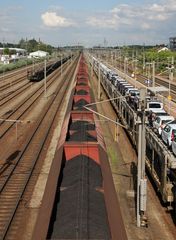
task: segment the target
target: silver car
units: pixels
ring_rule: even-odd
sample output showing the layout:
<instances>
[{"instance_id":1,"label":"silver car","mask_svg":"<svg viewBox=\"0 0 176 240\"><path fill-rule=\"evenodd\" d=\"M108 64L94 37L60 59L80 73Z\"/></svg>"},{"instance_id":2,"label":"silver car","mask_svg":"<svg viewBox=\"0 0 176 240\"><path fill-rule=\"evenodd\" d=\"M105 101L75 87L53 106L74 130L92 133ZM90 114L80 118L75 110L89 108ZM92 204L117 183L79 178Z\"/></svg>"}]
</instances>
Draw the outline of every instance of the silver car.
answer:
<instances>
[{"instance_id":1,"label":"silver car","mask_svg":"<svg viewBox=\"0 0 176 240\"><path fill-rule=\"evenodd\" d=\"M175 138L173 138L171 146L172 150L172 151L176 157L176 133L174 137Z\"/></svg>"},{"instance_id":2,"label":"silver car","mask_svg":"<svg viewBox=\"0 0 176 240\"><path fill-rule=\"evenodd\" d=\"M169 116L157 116L153 123L153 128L156 133L160 136L161 136L161 133L164 128L165 127L167 123L171 122L175 119L173 118L175 117L171 116L167 115Z\"/></svg>"},{"instance_id":3,"label":"silver car","mask_svg":"<svg viewBox=\"0 0 176 240\"><path fill-rule=\"evenodd\" d=\"M162 131L161 136L162 139L165 144L167 144L168 148L170 148L175 135L176 135L176 120L173 121L166 125Z\"/></svg>"}]
</instances>

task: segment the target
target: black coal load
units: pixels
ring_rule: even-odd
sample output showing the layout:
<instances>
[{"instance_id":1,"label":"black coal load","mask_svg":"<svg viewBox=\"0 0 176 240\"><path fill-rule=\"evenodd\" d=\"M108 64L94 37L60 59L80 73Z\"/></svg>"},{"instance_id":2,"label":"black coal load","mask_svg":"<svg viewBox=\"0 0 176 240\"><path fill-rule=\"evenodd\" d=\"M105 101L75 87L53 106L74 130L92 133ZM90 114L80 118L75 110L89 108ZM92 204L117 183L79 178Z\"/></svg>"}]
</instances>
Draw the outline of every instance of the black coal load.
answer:
<instances>
[{"instance_id":1,"label":"black coal load","mask_svg":"<svg viewBox=\"0 0 176 240\"><path fill-rule=\"evenodd\" d=\"M78 84L77 82L77 86L87 86L87 83L83 82L79 82Z\"/></svg>"},{"instance_id":2,"label":"black coal load","mask_svg":"<svg viewBox=\"0 0 176 240\"><path fill-rule=\"evenodd\" d=\"M81 110L79 111L84 110L86 109L83 107L89 103L85 100L83 99L80 99L80 100L76 102L73 106L73 110Z\"/></svg>"},{"instance_id":3,"label":"black coal load","mask_svg":"<svg viewBox=\"0 0 176 240\"><path fill-rule=\"evenodd\" d=\"M72 130L79 130L84 128L86 130L95 130L95 124L94 124L87 121L83 121L79 120L77 121L71 122L69 129Z\"/></svg>"},{"instance_id":4,"label":"black coal load","mask_svg":"<svg viewBox=\"0 0 176 240\"><path fill-rule=\"evenodd\" d=\"M66 141L88 141L92 142L93 140L93 142L97 141L97 138L91 135L88 131L91 130L95 130L95 124L91 124L87 121L78 121L71 123L69 127L69 131L70 130L78 130L70 135L68 130L68 133L66 139Z\"/></svg>"},{"instance_id":5,"label":"black coal load","mask_svg":"<svg viewBox=\"0 0 176 240\"><path fill-rule=\"evenodd\" d=\"M101 169L99 165L94 161L90 158L84 155L78 155L78 156L72 159L67 162L66 163L63 173L63 179L61 185L61 187L67 187L75 184L72 183L76 182L76 183L81 179L82 181L86 181L88 180L89 185L93 187L94 188L98 187L102 187L102 178Z\"/></svg>"},{"instance_id":6,"label":"black coal load","mask_svg":"<svg viewBox=\"0 0 176 240\"><path fill-rule=\"evenodd\" d=\"M78 90L77 92L76 90L76 95L88 95L88 92L85 90Z\"/></svg>"},{"instance_id":7,"label":"black coal load","mask_svg":"<svg viewBox=\"0 0 176 240\"><path fill-rule=\"evenodd\" d=\"M59 187L58 185L58 195L56 199L55 206L53 210L54 217L53 218L54 222L50 226L50 230L48 235L48 239L90 239L94 240L103 239L111 239L108 222L106 210L103 193L97 189L102 189L102 176L100 167L98 164L88 157L83 155L80 155L68 161L65 166L62 174L63 178Z\"/></svg>"},{"instance_id":8,"label":"black coal load","mask_svg":"<svg viewBox=\"0 0 176 240\"><path fill-rule=\"evenodd\" d=\"M71 135L67 135L66 141L76 141L83 142L81 141L92 142L96 142L97 140L97 138L89 134L87 131L80 129L81 130L77 131ZM80 133L81 131L81 135Z\"/></svg>"}]
</instances>

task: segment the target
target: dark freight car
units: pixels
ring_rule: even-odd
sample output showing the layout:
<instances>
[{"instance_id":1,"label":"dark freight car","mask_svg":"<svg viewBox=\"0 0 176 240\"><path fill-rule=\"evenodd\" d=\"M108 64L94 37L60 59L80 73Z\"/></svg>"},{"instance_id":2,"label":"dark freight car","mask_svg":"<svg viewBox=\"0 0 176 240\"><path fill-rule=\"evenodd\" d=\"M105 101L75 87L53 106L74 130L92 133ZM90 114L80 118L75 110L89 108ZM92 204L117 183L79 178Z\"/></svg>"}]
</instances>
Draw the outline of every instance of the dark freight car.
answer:
<instances>
[{"instance_id":1,"label":"dark freight car","mask_svg":"<svg viewBox=\"0 0 176 240\"><path fill-rule=\"evenodd\" d=\"M44 79L45 69L43 68L37 71L33 72L32 71L27 73L27 77L30 81L35 82L42 81L40 80ZM63 65L67 60L68 60L72 57L71 56L67 56L69 57L66 57L63 59L51 64L46 67L46 76L50 75L51 73L61 66L61 61Z\"/></svg>"}]
</instances>

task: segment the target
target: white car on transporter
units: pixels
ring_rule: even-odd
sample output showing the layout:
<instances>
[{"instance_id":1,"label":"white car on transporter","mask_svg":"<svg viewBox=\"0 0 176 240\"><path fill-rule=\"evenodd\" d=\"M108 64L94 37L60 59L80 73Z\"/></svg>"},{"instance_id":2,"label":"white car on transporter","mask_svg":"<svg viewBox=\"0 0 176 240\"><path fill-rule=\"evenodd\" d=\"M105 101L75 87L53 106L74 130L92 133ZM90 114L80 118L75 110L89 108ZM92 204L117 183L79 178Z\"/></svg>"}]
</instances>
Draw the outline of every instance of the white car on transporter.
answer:
<instances>
[{"instance_id":1,"label":"white car on transporter","mask_svg":"<svg viewBox=\"0 0 176 240\"><path fill-rule=\"evenodd\" d=\"M160 115L162 116L156 116L156 118L153 123L153 125L154 131L159 135L157 136L161 136L162 131L166 125L167 124L170 122L172 122L174 119L174 117L169 115L164 116Z\"/></svg>"},{"instance_id":2,"label":"white car on transporter","mask_svg":"<svg viewBox=\"0 0 176 240\"><path fill-rule=\"evenodd\" d=\"M176 134L175 134L173 139L172 142L171 147L172 151L176 157Z\"/></svg>"},{"instance_id":3,"label":"white car on transporter","mask_svg":"<svg viewBox=\"0 0 176 240\"><path fill-rule=\"evenodd\" d=\"M173 140L174 140L176 133L176 120L175 120L171 122L166 125L162 131L161 136L162 139L165 144L167 144L168 148L170 148Z\"/></svg>"}]
</instances>

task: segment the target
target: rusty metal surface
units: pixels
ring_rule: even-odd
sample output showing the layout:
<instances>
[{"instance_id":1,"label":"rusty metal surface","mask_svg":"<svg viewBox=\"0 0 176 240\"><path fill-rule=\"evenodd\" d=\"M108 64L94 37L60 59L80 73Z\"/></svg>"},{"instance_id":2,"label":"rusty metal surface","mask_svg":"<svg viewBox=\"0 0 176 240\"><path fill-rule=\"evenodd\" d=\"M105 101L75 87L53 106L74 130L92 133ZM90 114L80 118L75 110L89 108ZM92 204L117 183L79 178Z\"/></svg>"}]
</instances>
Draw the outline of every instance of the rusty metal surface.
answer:
<instances>
[{"instance_id":1,"label":"rusty metal surface","mask_svg":"<svg viewBox=\"0 0 176 240\"><path fill-rule=\"evenodd\" d=\"M43 201L37 221L35 230L33 235L33 239L46 239L55 196L56 188L63 189L59 194L59 198L53 210L56 211L59 207L61 216L60 217L54 211L55 220L51 227L54 234L53 236L51 233L47 236L50 238L63 239L63 236L69 236L73 239L84 239L90 239L101 239L105 236L105 239L122 240L126 240L127 237L121 214L120 208L112 178L112 176L100 127L97 128L99 141L94 143L90 142L88 137L84 134L89 130L81 127L83 125L81 120L88 120L89 124L94 122L94 118L89 114L87 119L83 112L86 111L83 107L85 103L80 100L85 100L92 101L89 94L73 96L72 92L73 106L71 100L70 102L60 141L58 144L58 149L55 155L44 195ZM92 173L91 169L87 169L87 165L90 161L101 170L99 177L103 180L98 180L100 184L95 188L90 188L89 184L94 178L98 177L98 172ZM85 90L88 83L87 78L86 69L83 65L78 69L77 80L77 84L85 83L84 88L78 87L79 90L83 89ZM76 117L75 123L80 124L80 129L68 130L70 127L69 120L73 121L73 116ZM72 214L70 215L71 211L70 206L75 201L75 208L79 207L81 209L77 213L73 207ZM57 185L58 175L60 174L66 174L59 184L59 186ZM74 195L78 192L82 191L78 194L83 197L77 202ZM74 135L75 130L86 138L78 138ZM75 189L69 187L67 190L67 184L72 185L72 181L77 183L78 185L74 185ZM67 142L63 143L68 133L72 135L72 139L67 138ZM79 164L82 165L81 170L84 174L78 170ZM79 181L85 186L80 188L79 187ZM75 217L79 219L78 224L74 221ZM96 132L88 132L93 134L96 138ZM67 222L69 226L65 225L63 221ZM72 112L70 114L69 112L72 106ZM69 194L69 198L63 198ZM64 168L62 165L64 157ZM67 183L65 187L64 183ZM54 224L56 229L54 230ZM97 233L95 230L97 227ZM67 166L72 166L71 168ZM98 200L97 197L99 193Z\"/></svg>"},{"instance_id":2,"label":"rusty metal surface","mask_svg":"<svg viewBox=\"0 0 176 240\"><path fill-rule=\"evenodd\" d=\"M58 151L57 151L53 160L53 161L48 179L46 186L46 188L42 202L38 217L36 223L32 238L34 240L43 240L47 238L48 229L52 212L53 205L54 203L57 185L58 175L60 172L62 160L63 150L63 146L61 146Z\"/></svg>"},{"instance_id":3,"label":"rusty metal surface","mask_svg":"<svg viewBox=\"0 0 176 240\"><path fill-rule=\"evenodd\" d=\"M123 221L119 202L116 195L116 191L114 185L112 177L111 168L110 170L109 162L107 156L107 154L101 146L100 145L99 150L100 160L101 166L104 182L104 193L107 210L108 214L109 224L111 229L112 239L115 240L126 240L128 239Z\"/></svg>"},{"instance_id":4,"label":"rusty metal surface","mask_svg":"<svg viewBox=\"0 0 176 240\"><path fill-rule=\"evenodd\" d=\"M72 106L72 101L70 101L68 105L67 112L65 117L65 121L63 125L63 131L59 141L57 150L54 157L48 178L48 180L46 186L44 195L35 226L35 227L32 238L34 240L42 240L47 238L48 229L52 212L52 210L55 198L57 183L60 172L62 162L63 150L64 149L63 145L65 141L66 135L69 119L70 113ZM70 99L73 99L74 92L74 88L71 94Z\"/></svg>"},{"instance_id":5,"label":"rusty metal surface","mask_svg":"<svg viewBox=\"0 0 176 240\"><path fill-rule=\"evenodd\" d=\"M29 133L24 142L21 151L18 151L14 157L15 159L12 164L11 164L1 171L0 186L1 184L0 193L1 193L0 198L0 213L1 211L0 219L1 223L0 228L0 233L1 239L10 238L14 238L18 231L17 230L20 224L20 220L22 221L23 216L21 216L16 219L15 218L20 207L24 209L24 206L21 205L21 200L27 188L29 182L32 176L34 170L44 146L51 128L53 124L58 111L59 110L63 100L63 96L67 93L67 86L62 84L56 88L56 95L54 95L46 105L44 110ZM72 69L70 77L72 76L74 69ZM56 100L58 104L54 104ZM4 211L4 209L8 209L8 211ZM69 82L69 77L67 81Z\"/></svg>"}]
</instances>

